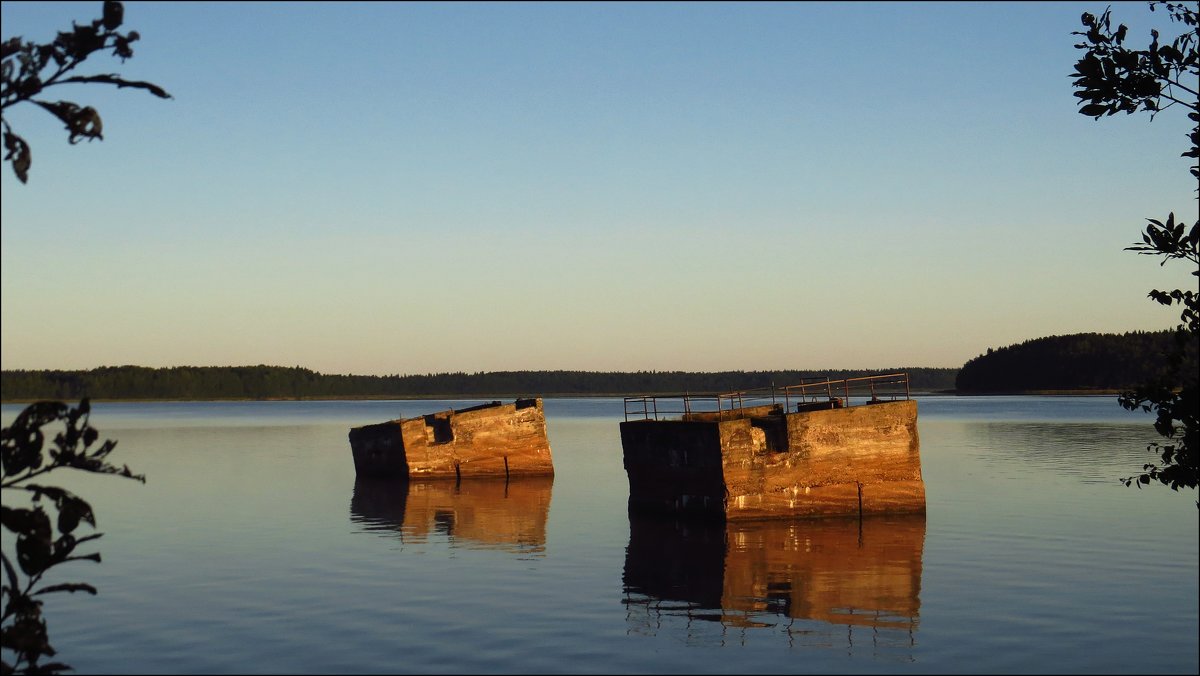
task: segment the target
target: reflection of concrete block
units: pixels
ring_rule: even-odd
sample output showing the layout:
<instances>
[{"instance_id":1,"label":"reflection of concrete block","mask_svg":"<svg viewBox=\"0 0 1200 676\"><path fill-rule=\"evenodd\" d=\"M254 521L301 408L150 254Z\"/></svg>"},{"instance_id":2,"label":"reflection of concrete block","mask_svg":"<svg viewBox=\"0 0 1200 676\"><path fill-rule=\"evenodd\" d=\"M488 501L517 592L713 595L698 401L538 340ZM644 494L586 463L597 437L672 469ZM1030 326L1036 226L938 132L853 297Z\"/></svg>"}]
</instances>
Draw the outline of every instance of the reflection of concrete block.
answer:
<instances>
[{"instance_id":1,"label":"reflection of concrete block","mask_svg":"<svg viewBox=\"0 0 1200 676\"><path fill-rule=\"evenodd\" d=\"M918 514L849 519L732 521L724 523L688 522L630 514L630 532L623 577L626 593L636 595L626 603L657 609L683 606L688 618L710 619L731 626L745 626L774 616L819 621L832 625L915 630L919 620L923 549L926 529L925 516ZM630 621L644 621L643 617L631 612Z\"/></svg>"},{"instance_id":2,"label":"reflection of concrete block","mask_svg":"<svg viewBox=\"0 0 1200 676\"><path fill-rule=\"evenodd\" d=\"M371 530L393 535L407 542L427 542L433 537L444 537L469 548L495 549L527 554L539 554L545 550L546 529L554 480L552 476L530 476L517 481L507 481L501 478L464 480L460 482L439 480L426 481L405 479L381 480L357 477L350 506L352 519Z\"/></svg>"},{"instance_id":3,"label":"reflection of concrete block","mask_svg":"<svg viewBox=\"0 0 1200 676\"><path fill-rule=\"evenodd\" d=\"M449 410L417 417L352 428L348 435L358 476L379 477L402 476L435 478L500 477L531 475L554 475L541 398L529 398L506 404L496 401L460 410Z\"/></svg>"},{"instance_id":4,"label":"reflection of concrete block","mask_svg":"<svg viewBox=\"0 0 1200 676\"><path fill-rule=\"evenodd\" d=\"M691 415L679 420L630 420L620 424L625 468L630 479L630 510L687 513L742 519L860 515L874 513L924 513L925 494L920 465L916 400L900 400L860 406L786 412L778 405L743 409L735 415Z\"/></svg>"}]
</instances>

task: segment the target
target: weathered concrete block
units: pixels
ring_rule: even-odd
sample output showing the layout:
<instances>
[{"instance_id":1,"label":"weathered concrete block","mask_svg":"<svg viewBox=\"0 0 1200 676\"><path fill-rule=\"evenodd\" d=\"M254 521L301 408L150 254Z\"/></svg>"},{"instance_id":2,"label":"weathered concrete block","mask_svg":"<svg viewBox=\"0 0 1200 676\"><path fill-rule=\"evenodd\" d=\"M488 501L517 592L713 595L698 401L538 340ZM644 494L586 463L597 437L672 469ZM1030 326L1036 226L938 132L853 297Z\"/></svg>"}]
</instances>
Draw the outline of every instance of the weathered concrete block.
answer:
<instances>
[{"instance_id":1,"label":"weathered concrete block","mask_svg":"<svg viewBox=\"0 0 1200 676\"><path fill-rule=\"evenodd\" d=\"M850 516L877 513L924 513L925 496L920 464L916 400L901 400L846 408L814 407L794 413L763 407L743 410L741 418L690 415L687 420L636 420L620 423L623 452L630 485L631 511L688 513L731 519L755 519L789 517Z\"/></svg>"},{"instance_id":2,"label":"weathered concrete block","mask_svg":"<svg viewBox=\"0 0 1200 676\"><path fill-rule=\"evenodd\" d=\"M496 401L460 410L449 410L417 417L352 428L349 434L357 475L370 477L455 478L478 477L546 476L554 474L541 398L517 399L509 405Z\"/></svg>"}]
</instances>

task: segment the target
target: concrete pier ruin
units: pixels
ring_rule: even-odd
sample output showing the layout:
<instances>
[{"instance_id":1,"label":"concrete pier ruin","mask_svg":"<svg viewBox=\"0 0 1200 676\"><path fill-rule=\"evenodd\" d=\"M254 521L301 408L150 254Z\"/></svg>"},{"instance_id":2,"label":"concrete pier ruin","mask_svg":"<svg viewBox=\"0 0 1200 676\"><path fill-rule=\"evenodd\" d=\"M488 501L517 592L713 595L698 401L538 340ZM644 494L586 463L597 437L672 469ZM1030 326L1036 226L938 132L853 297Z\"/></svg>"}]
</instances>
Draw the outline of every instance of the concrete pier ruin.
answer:
<instances>
[{"instance_id":1,"label":"concrete pier ruin","mask_svg":"<svg viewBox=\"0 0 1200 676\"><path fill-rule=\"evenodd\" d=\"M624 466L630 483L629 511L731 519L759 519L915 513L925 512L925 490L921 472L916 401L910 398L906 373L853 379L810 381L794 386L708 395L651 395L625 398L626 420L620 424Z\"/></svg>"},{"instance_id":2,"label":"concrete pier ruin","mask_svg":"<svg viewBox=\"0 0 1200 676\"><path fill-rule=\"evenodd\" d=\"M451 409L431 414L351 428L349 436L357 476L367 478L444 478L451 479L495 477L550 476L554 473L541 398L522 398L508 404L495 401L457 410Z\"/></svg>"}]
</instances>

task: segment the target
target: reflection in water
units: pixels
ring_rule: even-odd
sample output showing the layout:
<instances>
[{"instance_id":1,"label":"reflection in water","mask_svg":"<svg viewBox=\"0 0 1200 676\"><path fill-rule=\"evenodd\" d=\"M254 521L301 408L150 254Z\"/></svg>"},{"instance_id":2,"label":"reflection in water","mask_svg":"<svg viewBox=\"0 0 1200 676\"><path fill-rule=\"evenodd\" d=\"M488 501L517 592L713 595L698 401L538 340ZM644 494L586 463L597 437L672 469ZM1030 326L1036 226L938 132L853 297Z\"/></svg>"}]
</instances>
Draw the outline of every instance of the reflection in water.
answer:
<instances>
[{"instance_id":1,"label":"reflection in water","mask_svg":"<svg viewBox=\"0 0 1200 676\"><path fill-rule=\"evenodd\" d=\"M464 480L460 482L356 479L350 507L352 521L361 525L364 531L384 532L398 536L405 543L427 542L434 535L443 537L456 545L479 549L499 549L518 553L544 555L546 532L553 477L528 477L511 481L487 479Z\"/></svg>"},{"instance_id":2,"label":"reflection in water","mask_svg":"<svg viewBox=\"0 0 1200 676\"><path fill-rule=\"evenodd\" d=\"M678 629L691 641L705 641L705 620L720 628L718 642L725 643L731 628L745 640L747 630L778 632L791 645L855 648L864 645L881 657L889 656L911 660L918 620L923 548L926 526L925 515L883 516L859 520L802 520L712 523L689 523L632 515L624 576L628 622L633 632L654 635Z\"/></svg>"},{"instance_id":3,"label":"reflection in water","mask_svg":"<svg viewBox=\"0 0 1200 676\"><path fill-rule=\"evenodd\" d=\"M1018 467L1022 473L1031 468L1078 477L1086 482L1117 484L1117 476L1128 476L1128 472L1139 471L1147 458L1154 459L1146 450L1147 443L1159 439L1150 424L1106 424L1098 434L1097 425L1084 423L1040 423L1018 424L1006 422L963 423L970 428L964 434L987 450L980 452L981 459L990 465L1003 467L1007 474L1018 474L1012 469ZM1010 459L1016 459L1020 464L1015 466Z\"/></svg>"}]
</instances>

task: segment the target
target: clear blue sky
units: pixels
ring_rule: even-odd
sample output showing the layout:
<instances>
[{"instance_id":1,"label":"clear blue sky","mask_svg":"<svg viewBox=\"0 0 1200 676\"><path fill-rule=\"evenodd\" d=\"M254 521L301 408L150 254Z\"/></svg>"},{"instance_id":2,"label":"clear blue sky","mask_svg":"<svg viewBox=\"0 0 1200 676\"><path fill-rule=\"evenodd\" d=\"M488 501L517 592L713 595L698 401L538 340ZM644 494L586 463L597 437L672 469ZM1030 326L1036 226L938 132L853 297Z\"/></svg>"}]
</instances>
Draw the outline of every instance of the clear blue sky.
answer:
<instances>
[{"instance_id":1,"label":"clear blue sky","mask_svg":"<svg viewBox=\"0 0 1200 676\"><path fill-rule=\"evenodd\" d=\"M94 85L53 95L99 109L106 140L69 146L62 125L40 109L12 109L5 117L32 146L33 166L26 186L3 164L0 362L4 368L86 369L104 365L299 365L327 373L377 374L541 369L684 370L956 367L987 349L1046 335L1164 329L1177 323L1177 312L1146 299L1149 289L1194 286L1187 269L1128 252L1149 217L1196 213L1182 110L1092 120L1077 113L1070 81L1081 12L1101 13L1107 3L242 3L126 2L126 26L142 34L130 61L96 55L81 72L112 72L162 85L174 100ZM57 31L100 16L99 2L3 3L3 35L48 42ZM1165 13L1118 1L1112 11L1142 47L1152 23L1167 28Z\"/></svg>"}]
</instances>

